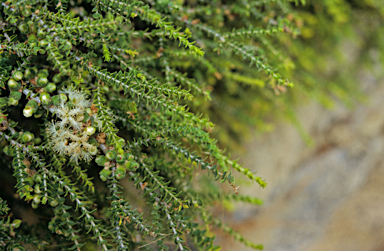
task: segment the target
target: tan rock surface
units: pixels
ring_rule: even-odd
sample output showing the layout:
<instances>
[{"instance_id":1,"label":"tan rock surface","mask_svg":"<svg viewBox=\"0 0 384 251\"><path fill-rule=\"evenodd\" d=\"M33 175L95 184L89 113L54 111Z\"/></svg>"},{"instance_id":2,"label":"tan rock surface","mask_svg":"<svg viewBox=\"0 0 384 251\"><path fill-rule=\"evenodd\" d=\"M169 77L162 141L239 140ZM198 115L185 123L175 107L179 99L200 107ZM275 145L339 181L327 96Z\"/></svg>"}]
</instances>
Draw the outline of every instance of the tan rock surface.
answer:
<instances>
[{"instance_id":1,"label":"tan rock surface","mask_svg":"<svg viewBox=\"0 0 384 251\"><path fill-rule=\"evenodd\" d=\"M263 243L266 251L320 251L324 250L341 251L375 251L384 250L384 87L371 79L363 84L370 98L367 104L359 104L352 112L340 105L330 112L316 104L309 104L299 110L299 116L304 126L316 142L316 146L311 148L306 146L293 126L281 125L273 132L257 139L248 145L249 151L245 164L268 181L268 186L263 190L254 187L241 187L241 192L265 199L265 204L258 208L243 205L231 215L231 224L245 236L257 243ZM226 241L223 250L250 250L223 235L218 237L218 241Z\"/></svg>"}]
</instances>

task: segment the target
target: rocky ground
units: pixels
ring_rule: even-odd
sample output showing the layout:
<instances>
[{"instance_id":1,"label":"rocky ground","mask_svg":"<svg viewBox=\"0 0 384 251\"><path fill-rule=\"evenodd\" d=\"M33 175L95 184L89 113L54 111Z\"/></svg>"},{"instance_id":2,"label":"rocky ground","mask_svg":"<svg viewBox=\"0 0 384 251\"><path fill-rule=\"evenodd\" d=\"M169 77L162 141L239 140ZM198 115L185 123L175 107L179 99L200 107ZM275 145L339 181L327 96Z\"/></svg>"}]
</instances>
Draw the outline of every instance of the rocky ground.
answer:
<instances>
[{"instance_id":1,"label":"rocky ground","mask_svg":"<svg viewBox=\"0 0 384 251\"><path fill-rule=\"evenodd\" d=\"M341 104L332 110L327 110L312 102L299 109L298 113L301 121L316 143L314 147L306 146L296 129L285 124L278 125L275 131L257 138L248 145L248 155L245 159L247 166L267 180L268 186L263 190L254 186L241 188L241 192L262 198L266 202L260 207L240 205L231 215L227 215L235 229L254 242L263 243L266 251L315 251L330 250L335 251L356 250L375 251L384 250L384 85L373 78L365 76L362 80L362 85L369 98L367 103L358 105L354 110L348 110ZM224 250L251 250L222 234L217 237Z\"/></svg>"}]
</instances>

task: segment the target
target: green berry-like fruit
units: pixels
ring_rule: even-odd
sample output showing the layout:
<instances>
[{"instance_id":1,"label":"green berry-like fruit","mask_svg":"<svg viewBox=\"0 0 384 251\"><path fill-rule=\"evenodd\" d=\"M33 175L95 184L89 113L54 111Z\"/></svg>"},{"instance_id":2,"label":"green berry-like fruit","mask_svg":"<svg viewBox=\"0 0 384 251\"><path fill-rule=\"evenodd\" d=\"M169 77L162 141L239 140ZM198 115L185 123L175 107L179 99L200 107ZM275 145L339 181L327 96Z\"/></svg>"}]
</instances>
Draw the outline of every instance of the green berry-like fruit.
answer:
<instances>
[{"instance_id":1,"label":"green berry-like fruit","mask_svg":"<svg viewBox=\"0 0 384 251\"><path fill-rule=\"evenodd\" d=\"M33 73L32 73L31 69L27 68L26 70L25 68L24 74L24 78L28 80L29 79L33 77Z\"/></svg>"},{"instance_id":2,"label":"green berry-like fruit","mask_svg":"<svg viewBox=\"0 0 384 251\"><path fill-rule=\"evenodd\" d=\"M23 79L23 73L20 71L15 71L14 73L13 71L12 77L14 80L19 81Z\"/></svg>"},{"instance_id":3,"label":"green berry-like fruit","mask_svg":"<svg viewBox=\"0 0 384 251\"><path fill-rule=\"evenodd\" d=\"M121 179L125 177L126 171L127 170L123 167L118 167L117 169L116 167L115 175L117 179Z\"/></svg>"},{"instance_id":4,"label":"green berry-like fruit","mask_svg":"<svg viewBox=\"0 0 384 251\"><path fill-rule=\"evenodd\" d=\"M34 138L34 134L30 132L24 132L21 137L21 141L24 143L26 143L32 141Z\"/></svg>"},{"instance_id":5,"label":"green berry-like fruit","mask_svg":"<svg viewBox=\"0 0 384 251\"><path fill-rule=\"evenodd\" d=\"M69 99L68 98L65 94L61 93L63 94L59 94L60 100L61 102L65 102Z\"/></svg>"},{"instance_id":6,"label":"green berry-like fruit","mask_svg":"<svg viewBox=\"0 0 384 251\"><path fill-rule=\"evenodd\" d=\"M117 154L115 150L108 150L105 156L110 160L114 160L116 158Z\"/></svg>"},{"instance_id":7,"label":"green berry-like fruit","mask_svg":"<svg viewBox=\"0 0 384 251\"><path fill-rule=\"evenodd\" d=\"M8 87L12 90L17 90L21 88L21 83L17 81L16 80L11 78L12 79L9 79L8 83Z\"/></svg>"},{"instance_id":8,"label":"green berry-like fruit","mask_svg":"<svg viewBox=\"0 0 384 251\"><path fill-rule=\"evenodd\" d=\"M60 75L59 77L59 74L55 74L57 75L54 75L52 79L54 83L60 83L62 79Z\"/></svg>"},{"instance_id":9,"label":"green berry-like fruit","mask_svg":"<svg viewBox=\"0 0 384 251\"><path fill-rule=\"evenodd\" d=\"M92 126L89 126L86 128L85 129L87 135L92 135L96 132L96 128Z\"/></svg>"},{"instance_id":10,"label":"green berry-like fruit","mask_svg":"<svg viewBox=\"0 0 384 251\"><path fill-rule=\"evenodd\" d=\"M37 111L38 105L36 101L34 100L30 100L26 105L23 111L23 115L26 117L30 117Z\"/></svg>"},{"instance_id":11,"label":"green berry-like fruit","mask_svg":"<svg viewBox=\"0 0 384 251\"><path fill-rule=\"evenodd\" d=\"M21 99L21 95L23 95L18 91L11 91L8 102L9 105L14 105L14 106L18 104L19 100Z\"/></svg>"},{"instance_id":12,"label":"green berry-like fruit","mask_svg":"<svg viewBox=\"0 0 384 251\"><path fill-rule=\"evenodd\" d=\"M47 85L48 83L48 79L46 77L40 76L39 76L36 83L38 87L43 87Z\"/></svg>"},{"instance_id":13,"label":"green berry-like fruit","mask_svg":"<svg viewBox=\"0 0 384 251\"><path fill-rule=\"evenodd\" d=\"M50 94L49 94L45 92L44 92L40 94L40 100L43 105L50 105L51 101L51 97Z\"/></svg>"},{"instance_id":14,"label":"green berry-like fruit","mask_svg":"<svg viewBox=\"0 0 384 251\"><path fill-rule=\"evenodd\" d=\"M37 145L41 144L42 140L40 137L38 137L34 139L33 142L36 146Z\"/></svg>"},{"instance_id":15,"label":"green berry-like fruit","mask_svg":"<svg viewBox=\"0 0 384 251\"><path fill-rule=\"evenodd\" d=\"M49 73L47 69L41 69L38 73L39 78L40 76L43 77L47 78L49 75Z\"/></svg>"},{"instance_id":16,"label":"green berry-like fruit","mask_svg":"<svg viewBox=\"0 0 384 251\"><path fill-rule=\"evenodd\" d=\"M45 91L49 93L51 93L55 91L56 89L56 85L53 83L48 83L44 88Z\"/></svg>"},{"instance_id":17,"label":"green berry-like fruit","mask_svg":"<svg viewBox=\"0 0 384 251\"><path fill-rule=\"evenodd\" d=\"M39 41L39 46L42 47L46 47L47 46L49 42L46 40L44 39Z\"/></svg>"},{"instance_id":18,"label":"green berry-like fruit","mask_svg":"<svg viewBox=\"0 0 384 251\"><path fill-rule=\"evenodd\" d=\"M33 33L28 36L28 41L29 43L38 42L38 40L35 34L33 34Z\"/></svg>"},{"instance_id":19,"label":"green berry-like fruit","mask_svg":"<svg viewBox=\"0 0 384 251\"><path fill-rule=\"evenodd\" d=\"M116 157L116 162L120 164L121 164L125 163L126 159L124 154L118 154Z\"/></svg>"},{"instance_id":20,"label":"green berry-like fruit","mask_svg":"<svg viewBox=\"0 0 384 251\"><path fill-rule=\"evenodd\" d=\"M28 25L25 23L21 23L18 27L20 32L24 34L28 34L30 32L30 28L29 25Z\"/></svg>"}]
</instances>

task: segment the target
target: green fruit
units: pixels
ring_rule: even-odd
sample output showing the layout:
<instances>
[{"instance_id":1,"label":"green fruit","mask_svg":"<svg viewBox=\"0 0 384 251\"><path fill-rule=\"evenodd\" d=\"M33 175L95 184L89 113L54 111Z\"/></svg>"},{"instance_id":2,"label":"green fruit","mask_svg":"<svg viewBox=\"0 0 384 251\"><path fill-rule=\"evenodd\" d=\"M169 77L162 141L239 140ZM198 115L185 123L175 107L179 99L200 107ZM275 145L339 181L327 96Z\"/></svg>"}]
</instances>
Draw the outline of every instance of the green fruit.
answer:
<instances>
[{"instance_id":1,"label":"green fruit","mask_svg":"<svg viewBox=\"0 0 384 251\"><path fill-rule=\"evenodd\" d=\"M36 101L32 99L33 100L29 100L26 105L25 107L30 107L34 109L35 109L35 111L37 110L38 106L38 105L37 101Z\"/></svg>"},{"instance_id":2,"label":"green fruit","mask_svg":"<svg viewBox=\"0 0 384 251\"><path fill-rule=\"evenodd\" d=\"M51 97L50 94L49 94L45 92L44 92L40 94L40 100L43 105L50 105L51 101Z\"/></svg>"},{"instance_id":3,"label":"green fruit","mask_svg":"<svg viewBox=\"0 0 384 251\"><path fill-rule=\"evenodd\" d=\"M87 135L92 135L96 132L96 128L92 126L87 126L89 127L85 128L85 131Z\"/></svg>"},{"instance_id":4,"label":"green fruit","mask_svg":"<svg viewBox=\"0 0 384 251\"><path fill-rule=\"evenodd\" d=\"M38 87L43 87L47 85L48 81L49 80L45 77L39 76L36 83Z\"/></svg>"},{"instance_id":5,"label":"green fruit","mask_svg":"<svg viewBox=\"0 0 384 251\"><path fill-rule=\"evenodd\" d=\"M116 162L120 164L124 163L126 160L125 155L123 154L118 154L116 157Z\"/></svg>"},{"instance_id":6,"label":"green fruit","mask_svg":"<svg viewBox=\"0 0 384 251\"><path fill-rule=\"evenodd\" d=\"M114 160L116 158L117 154L115 150L108 150L106 154L106 157L110 160Z\"/></svg>"},{"instance_id":7,"label":"green fruit","mask_svg":"<svg viewBox=\"0 0 384 251\"><path fill-rule=\"evenodd\" d=\"M32 141L34 138L34 134L30 132L24 132L21 137L21 141L24 143L26 143Z\"/></svg>"},{"instance_id":8,"label":"green fruit","mask_svg":"<svg viewBox=\"0 0 384 251\"><path fill-rule=\"evenodd\" d=\"M30 117L37 111L38 105L36 101L34 100L30 100L25 107L23 111L23 115L26 117Z\"/></svg>"},{"instance_id":9,"label":"green fruit","mask_svg":"<svg viewBox=\"0 0 384 251\"><path fill-rule=\"evenodd\" d=\"M56 89L56 85L53 83L48 83L44 88L45 91L49 93L51 93L55 91Z\"/></svg>"},{"instance_id":10,"label":"green fruit","mask_svg":"<svg viewBox=\"0 0 384 251\"><path fill-rule=\"evenodd\" d=\"M21 88L21 83L11 78L12 79L9 79L8 83L8 87L12 90L17 90Z\"/></svg>"},{"instance_id":11,"label":"green fruit","mask_svg":"<svg viewBox=\"0 0 384 251\"><path fill-rule=\"evenodd\" d=\"M98 152L98 148L95 146L93 146L89 151L90 154L92 155L96 155Z\"/></svg>"},{"instance_id":12,"label":"green fruit","mask_svg":"<svg viewBox=\"0 0 384 251\"><path fill-rule=\"evenodd\" d=\"M22 220L18 219L17 219L13 221L12 224L13 228L19 228L22 222Z\"/></svg>"},{"instance_id":13,"label":"green fruit","mask_svg":"<svg viewBox=\"0 0 384 251\"><path fill-rule=\"evenodd\" d=\"M49 42L48 41L43 39L44 40L40 40L39 42L39 46L42 47L46 47L47 46Z\"/></svg>"},{"instance_id":14,"label":"green fruit","mask_svg":"<svg viewBox=\"0 0 384 251\"><path fill-rule=\"evenodd\" d=\"M62 102L66 102L68 99L68 98L65 94L61 93L63 94L59 94L60 98L61 103Z\"/></svg>"},{"instance_id":15,"label":"green fruit","mask_svg":"<svg viewBox=\"0 0 384 251\"><path fill-rule=\"evenodd\" d=\"M47 69L43 69L39 71L38 74L39 77L43 77L48 78L49 74L48 70Z\"/></svg>"},{"instance_id":16,"label":"green fruit","mask_svg":"<svg viewBox=\"0 0 384 251\"><path fill-rule=\"evenodd\" d=\"M20 99L21 99L21 95L23 95L18 91L11 91L8 102L9 105L17 105Z\"/></svg>"},{"instance_id":17,"label":"green fruit","mask_svg":"<svg viewBox=\"0 0 384 251\"><path fill-rule=\"evenodd\" d=\"M54 75L52 79L54 83L60 83L62 79L60 75L59 77L59 74L55 74L57 75Z\"/></svg>"},{"instance_id":18,"label":"green fruit","mask_svg":"<svg viewBox=\"0 0 384 251\"><path fill-rule=\"evenodd\" d=\"M37 209L39 205L33 201L32 200L31 206L33 209Z\"/></svg>"},{"instance_id":19,"label":"green fruit","mask_svg":"<svg viewBox=\"0 0 384 251\"><path fill-rule=\"evenodd\" d=\"M34 144L37 145L41 144L42 140L40 137L38 137L34 139Z\"/></svg>"},{"instance_id":20,"label":"green fruit","mask_svg":"<svg viewBox=\"0 0 384 251\"><path fill-rule=\"evenodd\" d=\"M18 27L21 33L26 34L30 32L30 28L27 24L23 23L21 23Z\"/></svg>"},{"instance_id":21,"label":"green fruit","mask_svg":"<svg viewBox=\"0 0 384 251\"><path fill-rule=\"evenodd\" d=\"M60 102L60 95L56 95L51 98L53 105L57 106Z\"/></svg>"},{"instance_id":22,"label":"green fruit","mask_svg":"<svg viewBox=\"0 0 384 251\"><path fill-rule=\"evenodd\" d=\"M126 173L126 169L123 167L118 167L115 172L115 175L117 179L119 179L124 178Z\"/></svg>"},{"instance_id":23,"label":"green fruit","mask_svg":"<svg viewBox=\"0 0 384 251\"><path fill-rule=\"evenodd\" d=\"M37 44L38 40L35 34L34 35L33 33L28 36L28 41L29 43L36 42Z\"/></svg>"},{"instance_id":24,"label":"green fruit","mask_svg":"<svg viewBox=\"0 0 384 251\"><path fill-rule=\"evenodd\" d=\"M19 81L23 79L23 73L20 71L15 71L14 73L13 71L12 77L14 80Z\"/></svg>"}]
</instances>

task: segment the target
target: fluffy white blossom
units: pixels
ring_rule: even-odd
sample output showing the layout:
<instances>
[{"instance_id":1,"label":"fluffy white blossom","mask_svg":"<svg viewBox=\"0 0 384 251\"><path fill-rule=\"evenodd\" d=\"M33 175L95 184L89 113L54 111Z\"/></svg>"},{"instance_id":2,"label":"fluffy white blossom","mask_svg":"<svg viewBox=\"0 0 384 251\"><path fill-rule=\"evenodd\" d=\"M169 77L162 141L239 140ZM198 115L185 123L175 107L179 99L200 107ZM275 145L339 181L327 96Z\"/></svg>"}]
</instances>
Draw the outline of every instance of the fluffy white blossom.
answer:
<instances>
[{"instance_id":1,"label":"fluffy white blossom","mask_svg":"<svg viewBox=\"0 0 384 251\"><path fill-rule=\"evenodd\" d=\"M90 138L89 127L83 122L85 110L91 106L91 102L87 99L87 95L83 92L76 90L72 87L62 90L68 97L68 101L62 101L54 107L55 114L61 120L53 121L47 125L46 130L49 140L51 148L56 152L62 155L70 156L70 161L77 163L81 160L90 161L94 155L98 152L97 147L87 142ZM97 114L93 117L97 118Z\"/></svg>"}]
</instances>

